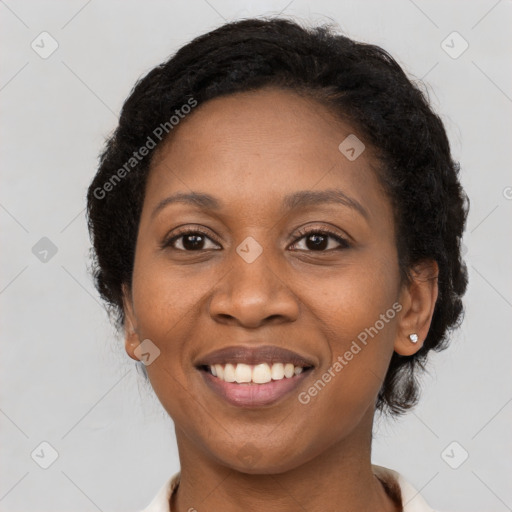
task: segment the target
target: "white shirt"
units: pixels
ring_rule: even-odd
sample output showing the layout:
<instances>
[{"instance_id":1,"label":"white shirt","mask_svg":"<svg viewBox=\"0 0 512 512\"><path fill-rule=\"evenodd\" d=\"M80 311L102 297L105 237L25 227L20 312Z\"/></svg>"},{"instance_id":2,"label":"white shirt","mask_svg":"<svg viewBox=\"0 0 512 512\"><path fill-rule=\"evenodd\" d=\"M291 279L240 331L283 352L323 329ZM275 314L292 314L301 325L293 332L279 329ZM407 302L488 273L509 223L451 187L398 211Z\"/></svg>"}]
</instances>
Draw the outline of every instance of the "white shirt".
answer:
<instances>
[{"instance_id":1,"label":"white shirt","mask_svg":"<svg viewBox=\"0 0 512 512\"><path fill-rule=\"evenodd\" d=\"M405 480L401 474L391 469L376 465L372 465L373 472L382 480L389 482L396 483L400 489L403 509L403 512L435 512L424 500L415 488ZM151 503L141 512L173 512L170 508L170 497L179 484L180 473L178 472L171 477L160 490Z\"/></svg>"}]
</instances>

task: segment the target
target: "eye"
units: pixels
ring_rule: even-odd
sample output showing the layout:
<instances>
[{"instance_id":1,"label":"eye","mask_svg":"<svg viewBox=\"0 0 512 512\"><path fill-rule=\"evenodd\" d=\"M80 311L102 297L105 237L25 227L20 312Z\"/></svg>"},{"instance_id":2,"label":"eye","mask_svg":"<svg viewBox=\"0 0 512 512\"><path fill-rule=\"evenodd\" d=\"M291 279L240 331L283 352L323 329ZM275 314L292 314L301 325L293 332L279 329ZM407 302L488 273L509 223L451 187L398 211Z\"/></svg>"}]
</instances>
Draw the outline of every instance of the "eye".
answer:
<instances>
[{"instance_id":1,"label":"eye","mask_svg":"<svg viewBox=\"0 0 512 512\"><path fill-rule=\"evenodd\" d=\"M338 249L345 249L350 247L348 241L336 233L326 229L311 229L313 230L299 232L300 237L295 241L292 247L295 247L300 241L304 239L305 248L298 248L298 250L314 251L319 252L325 252ZM332 245L334 240L334 248ZM339 247L335 247L337 243Z\"/></svg>"},{"instance_id":2,"label":"eye","mask_svg":"<svg viewBox=\"0 0 512 512\"><path fill-rule=\"evenodd\" d=\"M347 240L338 234L327 229L312 229L298 232L298 237L292 245L292 250L323 252L339 249L343 249L351 247ZM162 243L162 248L170 248L178 251L189 252L208 250L220 250L219 244L213 240L205 231L196 228L194 229L186 229L174 234ZM301 247L297 247L303 239L305 246Z\"/></svg>"},{"instance_id":3,"label":"eye","mask_svg":"<svg viewBox=\"0 0 512 512\"><path fill-rule=\"evenodd\" d=\"M174 235L170 238L166 239L162 245L163 249L169 247L176 250L189 252L194 251L198 251L211 249L218 250L216 242L214 242L205 232L197 228L192 230L193 229L184 230ZM210 242L211 247L208 247L208 242Z\"/></svg>"}]
</instances>

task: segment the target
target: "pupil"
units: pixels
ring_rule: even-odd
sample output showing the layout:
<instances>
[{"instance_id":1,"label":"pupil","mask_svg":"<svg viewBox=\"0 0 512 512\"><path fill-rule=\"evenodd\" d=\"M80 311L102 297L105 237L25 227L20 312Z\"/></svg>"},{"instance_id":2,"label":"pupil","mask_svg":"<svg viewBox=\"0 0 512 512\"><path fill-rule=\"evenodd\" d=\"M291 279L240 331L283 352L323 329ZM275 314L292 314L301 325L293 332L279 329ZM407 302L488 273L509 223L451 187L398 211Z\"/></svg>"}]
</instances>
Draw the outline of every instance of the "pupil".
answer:
<instances>
[{"instance_id":1,"label":"pupil","mask_svg":"<svg viewBox=\"0 0 512 512\"><path fill-rule=\"evenodd\" d=\"M307 242L306 242L308 249L325 249L327 246L327 237L323 235L316 234L312 234L307 238ZM309 244L310 241L314 241L312 245Z\"/></svg>"},{"instance_id":2,"label":"pupil","mask_svg":"<svg viewBox=\"0 0 512 512\"><path fill-rule=\"evenodd\" d=\"M203 236L201 235L194 235L190 234L192 235L187 235L184 237L183 244L184 248L190 250L199 249L201 248L201 244L203 241Z\"/></svg>"}]
</instances>

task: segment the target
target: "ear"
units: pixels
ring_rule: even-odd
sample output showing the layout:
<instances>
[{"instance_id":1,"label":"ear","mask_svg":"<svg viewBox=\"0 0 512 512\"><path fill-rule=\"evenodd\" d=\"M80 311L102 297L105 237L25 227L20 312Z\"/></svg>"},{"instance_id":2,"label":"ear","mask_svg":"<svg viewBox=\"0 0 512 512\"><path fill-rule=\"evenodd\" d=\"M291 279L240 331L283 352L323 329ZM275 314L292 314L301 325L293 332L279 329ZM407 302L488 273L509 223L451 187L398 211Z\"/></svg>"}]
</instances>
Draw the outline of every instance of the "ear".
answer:
<instances>
[{"instance_id":1,"label":"ear","mask_svg":"<svg viewBox=\"0 0 512 512\"><path fill-rule=\"evenodd\" d=\"M122 286L123 296L123 303L125 322L124 320L125 342L125 349L129 357L137 361L139 360L135 354L135 350L140 344L140 340L137 331L137 327L131 295L127 285L123 284Z\"/></svg>"},{"instance_id":2,"label":"ear","mask_svg":"<svg viewBox=\"0 0 512 512\"><path fill-rule=\"evenodd\" d=\"M394 346L394 351L401 355L408 356L415 354L422 347L429 330L438 294L438 278L439 270L436 260L426 260L419 263L412 268L410 282L404 284L400 293L401 315L398 322L397 337ZM418 337L417 343L411 342L409 335L415 333Z\"/></svg>"}]
</instances>

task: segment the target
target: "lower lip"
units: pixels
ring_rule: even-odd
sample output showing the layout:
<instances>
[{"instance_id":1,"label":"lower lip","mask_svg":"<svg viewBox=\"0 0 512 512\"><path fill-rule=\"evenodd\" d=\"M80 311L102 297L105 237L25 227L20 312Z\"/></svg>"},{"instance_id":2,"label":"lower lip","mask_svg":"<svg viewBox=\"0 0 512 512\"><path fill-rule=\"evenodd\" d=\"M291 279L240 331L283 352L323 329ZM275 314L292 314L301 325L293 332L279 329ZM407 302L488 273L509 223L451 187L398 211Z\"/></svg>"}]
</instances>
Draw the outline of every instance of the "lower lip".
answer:
<instances>
[{"instance_id":1,"label":"lower lip","mask_svg":"<svg viewBox=\"0 0 512 512\"><path fill-rule=\"evenodd\" d=\"M246 383L239 384L226 382L214 376L210 372L203 370L199 370L202 375L205 382L214 392L231 404L240 407L258 407L273 404L296 389L312 370L310 369L292 377L269 382L264 384Z\"/></svg>"}]
</instances>

